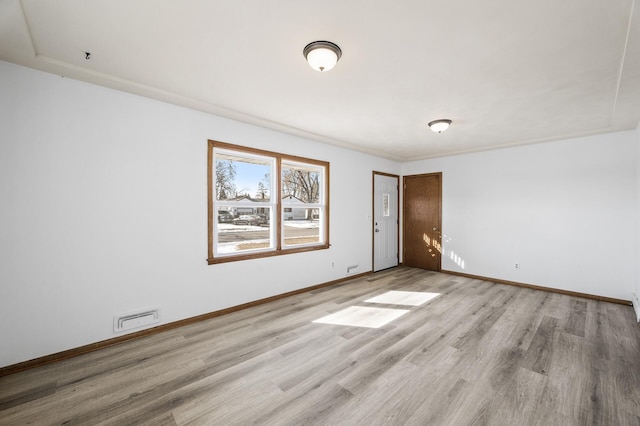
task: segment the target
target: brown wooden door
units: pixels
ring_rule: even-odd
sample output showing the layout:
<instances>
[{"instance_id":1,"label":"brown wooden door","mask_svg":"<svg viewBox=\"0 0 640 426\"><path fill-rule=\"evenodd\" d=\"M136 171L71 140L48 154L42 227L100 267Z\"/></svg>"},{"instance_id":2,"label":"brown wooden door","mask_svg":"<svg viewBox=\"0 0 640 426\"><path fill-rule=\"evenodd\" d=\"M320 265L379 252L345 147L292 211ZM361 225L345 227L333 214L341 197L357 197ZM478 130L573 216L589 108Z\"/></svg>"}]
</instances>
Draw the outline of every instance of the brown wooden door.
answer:
<instances>
[{"instance_id":1,"label":"brown wooden door","mask_svg":"<svg viewBox=\"0 0 640 426\"><path fill-rule=\"evenodd\" d=\"M404 176L403 188L403 264L408 266L437 271L441 270L441 201L442 173Z\"/></svg>"}]
</instances>

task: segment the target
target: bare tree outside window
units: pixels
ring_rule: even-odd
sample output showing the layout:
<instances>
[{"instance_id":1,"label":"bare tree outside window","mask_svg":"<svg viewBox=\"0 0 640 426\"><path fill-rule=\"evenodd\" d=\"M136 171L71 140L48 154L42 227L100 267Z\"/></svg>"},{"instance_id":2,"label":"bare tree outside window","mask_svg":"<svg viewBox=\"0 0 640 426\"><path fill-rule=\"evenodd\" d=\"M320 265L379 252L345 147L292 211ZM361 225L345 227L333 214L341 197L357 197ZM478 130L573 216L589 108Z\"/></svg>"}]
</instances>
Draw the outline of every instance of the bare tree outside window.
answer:
<instances>
[{"instance_id":1,"label":"bare tree outside window","mask_svg":"<svg viewBox=\"0 0 640 426\"><path fill-rule=\"evenodd\" d=\"M320 194L319 172L289 167L283 169L282 177L283 191L283 196L291 195L306 203L314 203L318 201Z\"/></svg>"},{"instance_id":2,"label":"bare tree outside window","mask_svg":"<svg viewBox=\"0 0 640 426\"><path fill-rule=\"evenodd\" d=\"M215 179L216 199L221 200L237 197L237 191L235 183L236 169L232 160L227 160L217 159L215 166Z\"/></svg>"},{"instance_id":3,"label":"bare tree outside window","mask_svg":"<svg viewBox=\"0 0 640 426\"><path fill-rule=\"evenodd\" d=\"M258 182L258 190L256 196L256 197L260 199L264 199L269 198L269 189L270 177L269 173L266 173L261 181Z\"/></svg>"}]
</instances>

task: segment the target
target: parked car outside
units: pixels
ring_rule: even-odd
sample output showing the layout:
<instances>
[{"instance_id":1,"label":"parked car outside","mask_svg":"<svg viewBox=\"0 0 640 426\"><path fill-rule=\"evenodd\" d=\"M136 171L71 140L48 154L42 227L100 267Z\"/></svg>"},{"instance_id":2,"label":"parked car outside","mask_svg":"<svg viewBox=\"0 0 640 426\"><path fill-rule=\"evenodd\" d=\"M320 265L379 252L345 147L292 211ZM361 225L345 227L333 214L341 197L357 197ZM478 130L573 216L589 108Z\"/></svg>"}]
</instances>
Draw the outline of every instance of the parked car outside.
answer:
<instances>
[{"instance_id":1,"label":"parked car outside","mask_svg":"<svg viewBox=\"0 0 640 426\"><path fill-rule=\"evenodd\" d=\"M241 215L237 218L233 219L233 223L237 225L259 225L261 221L260 217L256 215Z\"/></svg>"},{"instance_id":2,"label":"parked car outside","mask_svg":"<svg viewBox=\"0 0 640 426\"><path fill-rule=\"evenodd\" d=\"M227 211L218 211L218 223L233 223L234 218L232 214Z\"/></svg>"}]
</instances>

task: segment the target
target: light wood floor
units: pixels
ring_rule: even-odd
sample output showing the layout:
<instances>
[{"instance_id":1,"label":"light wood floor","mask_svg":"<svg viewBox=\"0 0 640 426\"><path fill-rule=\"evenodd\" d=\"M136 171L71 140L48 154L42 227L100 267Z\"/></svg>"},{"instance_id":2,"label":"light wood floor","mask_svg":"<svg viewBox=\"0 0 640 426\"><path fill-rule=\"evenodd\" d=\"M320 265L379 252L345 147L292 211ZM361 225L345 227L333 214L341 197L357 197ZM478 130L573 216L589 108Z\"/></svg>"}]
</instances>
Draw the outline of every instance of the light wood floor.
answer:
<instances>
[{"instance_id":1,"label":"light wood floor","mask_svg":"<svg viewBox=\"0 0 640 426\"><path fill-rule=\"evenodd\" d=\"M127 425L230 425L235 424L304 425L640 425L640 328L630 307L402 267L320 290L303 294L98 351L63 362L0 378L0 424ZM405 315L378 329L312 323L316 319L351 306L409 309ZM421 306L391 306L363 302L390 290L441 293Z\"/></svg>"}]
</instances>

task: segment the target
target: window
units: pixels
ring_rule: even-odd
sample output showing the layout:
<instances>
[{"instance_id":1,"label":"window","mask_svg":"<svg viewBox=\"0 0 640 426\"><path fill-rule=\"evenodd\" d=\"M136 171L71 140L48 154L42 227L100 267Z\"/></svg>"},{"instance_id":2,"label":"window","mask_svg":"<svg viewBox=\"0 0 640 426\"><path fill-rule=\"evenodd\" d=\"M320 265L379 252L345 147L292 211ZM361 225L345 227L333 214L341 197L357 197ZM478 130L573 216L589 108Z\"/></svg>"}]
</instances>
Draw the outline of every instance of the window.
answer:
<instances>
[{"instance_id":1,"label":"window","mask_svg":"<svg viewBox=\"0 0 640 426\"><path fill-rule=\"evenodd\" d=\"M208 148L208 260L209 264L329 248L329 223L329 163L320 161L238 146L221 142L209 141Z\"/></svg>"}]
</instances>

